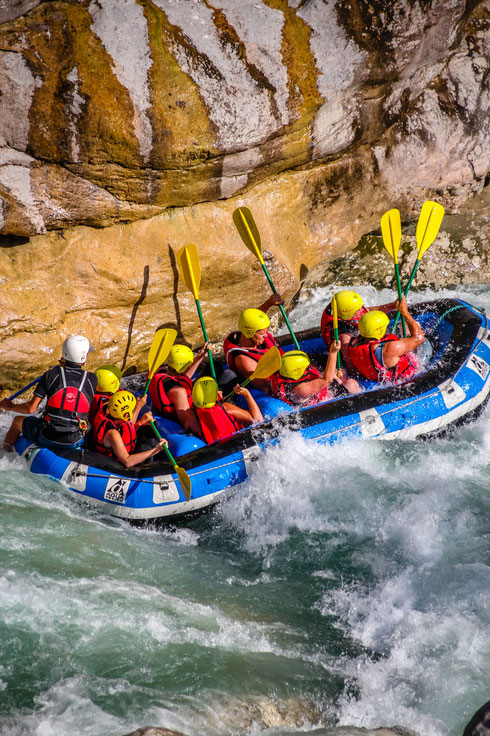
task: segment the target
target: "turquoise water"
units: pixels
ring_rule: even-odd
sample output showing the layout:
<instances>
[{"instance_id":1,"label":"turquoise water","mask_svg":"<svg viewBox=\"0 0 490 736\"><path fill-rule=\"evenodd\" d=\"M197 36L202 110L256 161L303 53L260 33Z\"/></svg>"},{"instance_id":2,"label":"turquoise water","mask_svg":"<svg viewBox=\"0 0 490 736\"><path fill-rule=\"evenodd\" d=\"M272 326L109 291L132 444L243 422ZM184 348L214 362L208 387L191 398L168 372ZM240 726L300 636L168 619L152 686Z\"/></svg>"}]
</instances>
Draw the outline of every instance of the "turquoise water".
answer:
<instances>
[{"instance_id":1,"label":"turquoise water","mask_svg":"<svg viewBox=\"0 0 490 736\"><path fill-rule=\"evenodd\" d=\"M65 736L69 733L91 736L119 736L145 724L177 729L192 736L321 733L321 727L350 724L371 727L400 724L427 736L458 735L475 710L489 698L489 488L490 414L488 410L475 424L459 430L453 437L430 443L360 441L329 447L310 444L292 434L262 458L248 481L209 515L171 529L136 529L75 502L56 483L28 474L19 458L0 456L0 733L4 736ZM293 317L295 326L305 327L317 320L329 290L318 290L299 305ZM490 287L457 292L490 310ZM371 303L392 298L367 288L361 291ZM0 429L8 425L3 414Z\"/></svg>"}]
</instances>

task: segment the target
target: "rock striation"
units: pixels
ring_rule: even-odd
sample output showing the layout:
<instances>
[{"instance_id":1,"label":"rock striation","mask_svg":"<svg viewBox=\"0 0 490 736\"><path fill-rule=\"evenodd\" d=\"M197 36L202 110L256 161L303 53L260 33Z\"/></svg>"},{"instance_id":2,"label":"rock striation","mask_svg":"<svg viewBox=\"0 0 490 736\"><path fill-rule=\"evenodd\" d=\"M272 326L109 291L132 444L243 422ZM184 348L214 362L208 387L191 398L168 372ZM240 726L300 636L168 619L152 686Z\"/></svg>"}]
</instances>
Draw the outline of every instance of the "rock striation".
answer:
<instances>
[{"instance_id":1,"label":"rock striation","mask_svg":"<svg viewBox=\"0 0 490 736\"><path fill-rule=\"evenodd\" d=\"M335 0L186 0L16 0L0 3L0 280L2 284L0 373L3 381L19 385L57 359L62 338L72 331L84 331L98 348L93 362L114 361L142 369L153 331L161 324L173 324L192 346L201 340L192 298L184 292L175 264L175 252L190 241L198 244L203 270L201 298L209 334L216 342L234 326L241 307L262 302L268 292L259 266L241 244L230 217L236 206L247 204L257 219L275 285L291 299L308 276L356 246L362 236L378 227L381 213L397 205L406 221L414 218L425 198L435 198L455 215L470 197L481 192L489 172L489 0Z\"/></svg>"}]
</instances>

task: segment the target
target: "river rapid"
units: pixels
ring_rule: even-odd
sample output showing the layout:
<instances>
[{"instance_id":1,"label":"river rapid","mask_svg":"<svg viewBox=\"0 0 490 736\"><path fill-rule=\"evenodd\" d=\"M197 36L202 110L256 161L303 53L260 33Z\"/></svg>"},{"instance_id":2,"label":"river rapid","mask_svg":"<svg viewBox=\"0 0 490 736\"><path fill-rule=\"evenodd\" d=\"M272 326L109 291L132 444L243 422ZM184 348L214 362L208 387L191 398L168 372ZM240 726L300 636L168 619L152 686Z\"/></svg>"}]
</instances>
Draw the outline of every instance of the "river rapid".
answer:
<instances>
[{"instance_id":1,"label":"river rapid","mask_svg":"<svg viewBox=\"0 0 490 736\"><path fill-rule=\"evenodd\" d=\"M489 699L489 499L490 413L488 409L476 423L457 430L452 437L430 442L354 441L332 446L315 445L291 433L257 463L252 476L210 514L173 528L140 529L77 503L54 482L29 474L20 458L0 454L0 733L4 736L119 736L145 724L177 729L191 736L245 736L316 733L331 725L406 726L425 736L459 736L471 715ZM298 330L318 323L331 289L323 288L304 295L291 316ZM459 289L457 295L490 311L490 286ZM359 287L368 304L391 301L392 293ZM2 435L12 417L0 416ZM418 293L412 299L434 298L434 292Z\"/></svg>"}]
</instances>

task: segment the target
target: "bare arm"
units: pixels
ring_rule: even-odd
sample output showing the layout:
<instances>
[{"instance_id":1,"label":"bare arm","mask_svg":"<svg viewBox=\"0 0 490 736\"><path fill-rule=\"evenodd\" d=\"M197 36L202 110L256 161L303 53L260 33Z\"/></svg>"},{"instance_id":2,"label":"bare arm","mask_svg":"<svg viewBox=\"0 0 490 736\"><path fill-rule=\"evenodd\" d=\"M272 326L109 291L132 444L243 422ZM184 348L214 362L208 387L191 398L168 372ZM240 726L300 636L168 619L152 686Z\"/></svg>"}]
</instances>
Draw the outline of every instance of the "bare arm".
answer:
<instances>
[{"instance_id":1,"label":"bare arm","mask_svg":"<svg viewBox=\"0 0 490 736\"><path fill-rule=\"evenodd\" d=\"M394 301L389 303L381 305L371 307L367 307L367 311L381 311L387 314L392 311L394 311L397 307L397 303L398 302Z\"/></svg>"},{"instance_id":2,"label":"bare arm","mask_svg":"<svg viewBox=\"0 0 490 736\"><path fill-rule=\"evenodd\" d=\"M263 416L261 411L254 398L248 389L244 388L238 384L233 388L235 394L244 396L247 403L248 409L253 422L263 422Z\"/></svg>"},{"instance_id":3,"label":"bare arm","mask_svg":"<svg viewBox=\"0 0 490 736\"><path fill-rule=\"evenodd\" d=\"M273 293L265 302L257 308L265 313L273 306L283 305L284 301L281 295L277 293Z\"/></svg>"},{"instance_id":4,"label":"bare arm","mask_svg":"<svg viewBox=\"0 0 490 736\"><path fill-rule=\"evenodd\" d=\"M200 434L200 426L194 411L189 406L186 390L180 386L175 386L169 390L168 395L175 408L179 422L184 428L186 432L198 435Z\"/></svg>"},{"instance_id":5,"label":"bare arm","mask_svg":"<svg viewBox=\"0 0 490 736\"><path fill-rule=\"evenodd\" d=\"M133 413L132 421L136 424L137 421L142 408L143 408L146 403L146 395L144 396L138 397L136 400L136 404L135 409Z\"/></svg>"},{"instance_id":6,"label":"bare arm","mask_svg":"<svg viewBox=\"0 0 490 736\"><path fill-rule=\"evenodd\" d=\"M336 357L341 345L340 341L333 341L330 347L326 366L322 378L316 378L312 380L303 382L294 387L291 393L291 400L295 403L302 403L307 399L321 392L324 388L328 387L334 378L336 370Z\"/></svg>"},{"instance_id":7,"label":"bare arm","mask_svg":"<svg viewBox=\"0 0 490 736\"><path fill-rule=\"evenodd\" d=\"M222 405L230 415L239 422L246 427L250 426L254 421L250 412L235 405L227 402Z\"/></svg>"},{"instance_id":8,"label":"bare arm","mask_svg":"<svg viewBox=\"0 0 490 736\"><path fill-rule=\"evenodd\" d=\"M38 407L42 400L42 398L37 396L33 396L30 401L16 404L14 402L7 398L0 401L0 408L1 408L7 411L12 411L21 414L25 414L29 415L35 413Z\"/></svg>"},{"instance_id":9,"label":"bare arm","mask_svg":"<svg viewBox=\"0 0 490 736\"><path fill-rule=\"evenodd\" d=\"M250 377L257 367L257 361L247 355L239 354L235 360L235 364L238 371L246 378ZM251 382L254 387L262 390L267 393L269 393L269 385L267 379L255 379Z\"/></svg>"},{"instance_id":10,"label":"bare arm","mask_svg":"<svg viewBox=\"0 0 490 736\"><path fill-rule=\"evenodd\" d=\"M330 346L329 350L329 354L323 376L323 378L326 382L326 385L329 385L335 377L336 367L337 355L341 347L340 341L333 341Z\"/></svg>"},{"instance_id":11,"label":"bare arm","mask_svg":"<svg viewBox=\"0 0 490 736\"><path fill-rule=\"evenodd\" d=\"M146 412L138 421L134 422L134 418L133 416L133 421L135 425L135 428L138 429L139 427L147 425L150 421L153 421L153 417L152 412Z\"/></svg>"},{"instance_id":12,"label":"bare arm","mask_svg":"<svg viewBox=\"0 0 490 736\"><path fill-rule=\"evenodd\" d=\"M419 345L423 343L425 339L422 329L419 323L412 318L408 311L405 297L403 296L397 306L401 314L405 319L406 324L410 332L410 336L402 338L397 341L391 341L386 344L383 349L383 361L386 367L390 368L395 366L401 356L413 350Z\"/></svg>"},{"instance_id":13,"label":"bare arm","mask_svg":"<svg viewBox=\"0 0 490 736\"><path fill-rule=\"evenodd\" d=\"M195 357L193 362L189 368L185 371L184 375L190 378L192 378L205 356L206 357L209 344L207 341L204 346L199 350Z\"/></svg>"},{"instance_id":14,"label":"bare arm","mask_svg":"<svg viewBox=\"0 0 490 736\"><path fill-rule=\"evenodd\" d=\"M158 444L153 448L144 452L134 453L130 455L127 450L118 431L114 429L110 429L106 434L103 442L106 447L111 447L118 460L127 468L132 467L144 461L150 457L158 453L162 448L164 444L167 444L166 440L160 440Z\"/></svg>"}]
</instances>

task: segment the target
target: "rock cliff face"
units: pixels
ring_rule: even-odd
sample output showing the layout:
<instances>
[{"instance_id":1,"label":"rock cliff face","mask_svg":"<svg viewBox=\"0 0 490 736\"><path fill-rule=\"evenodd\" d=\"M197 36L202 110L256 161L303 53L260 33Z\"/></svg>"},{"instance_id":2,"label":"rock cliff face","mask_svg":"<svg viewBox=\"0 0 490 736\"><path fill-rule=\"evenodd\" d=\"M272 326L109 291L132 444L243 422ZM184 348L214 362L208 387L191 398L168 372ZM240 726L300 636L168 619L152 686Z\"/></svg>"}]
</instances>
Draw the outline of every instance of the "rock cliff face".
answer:
<instances>
[{"instance_id":1,"label":"rock cliff face","mask_svg":"<svg viewBox=\"0 0 490 736\"><path fill-rule=\"evenodd\" d=\"M83 331L98 346L93 364L107 359L143 368L150 339L158 324L175 324L187 341L197 345L200 333L192 297L184 291L175 266L175 250L192 241L199 247L203 274L200 294L209 334L216 341L234 326L240 308L261 302L268 292L259 267L234 230L230 216L237 205L247 204L257 219L277 287L291 297L309 273L355 247L361 236L378 227L381 213L398 205L404 219L413 218L425 198L435 198L453 212L484 185L489 168L488 63L488 1L466 0L223 0L0 0L0 278L2 283L1 382L19 383L57 359L61 339L72 331Z\"/></svg>"}]
</instances>

